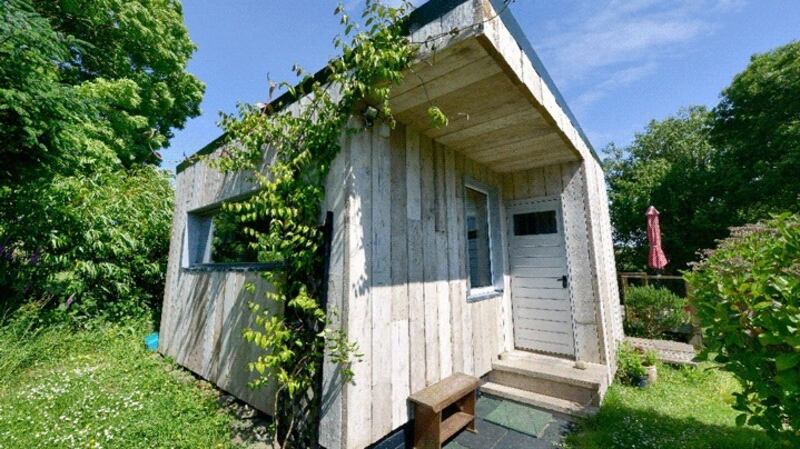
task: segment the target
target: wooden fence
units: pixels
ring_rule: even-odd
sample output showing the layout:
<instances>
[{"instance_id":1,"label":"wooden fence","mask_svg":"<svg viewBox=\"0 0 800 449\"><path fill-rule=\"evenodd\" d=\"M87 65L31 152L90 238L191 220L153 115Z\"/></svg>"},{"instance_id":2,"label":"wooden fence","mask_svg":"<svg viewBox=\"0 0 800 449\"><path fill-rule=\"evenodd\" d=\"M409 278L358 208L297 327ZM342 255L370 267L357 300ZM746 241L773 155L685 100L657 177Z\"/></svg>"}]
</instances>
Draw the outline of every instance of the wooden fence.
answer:
<instances>
[{"instance_id":1,"label":"wooden fence","mask_svg":"<svg viewBox=\"0 0 800 449\"><path fill-rule=\"evenodd\" d=\"M688 297L688 286L685 280L682 276L670 275L650 274L645 272L619 272L620 298L623 305L625 304L625 292L627 288L631 286L652 285L665 288L682 297Z\"/></svg>"}]
</instances>

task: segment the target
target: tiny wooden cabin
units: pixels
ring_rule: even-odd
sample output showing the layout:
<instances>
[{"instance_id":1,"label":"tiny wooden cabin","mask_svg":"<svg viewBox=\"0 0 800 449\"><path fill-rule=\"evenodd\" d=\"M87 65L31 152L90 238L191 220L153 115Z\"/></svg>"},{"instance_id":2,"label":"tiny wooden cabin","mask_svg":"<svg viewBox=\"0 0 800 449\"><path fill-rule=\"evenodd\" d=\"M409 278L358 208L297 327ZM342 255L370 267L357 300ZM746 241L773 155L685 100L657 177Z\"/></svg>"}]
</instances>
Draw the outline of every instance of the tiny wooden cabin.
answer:
<instances>
[{"instance_id":1,"label":"tiny wooden cabin","mask_svg":"<svg viewBox=\"0 0 800 449\"><path fill-rule=\"evenodd\" d=\"M605 184L600 162L524 35L500 0L431 0L411 14L411 39L417 43L436 36L422 48L412 76L392 90L392 108L399 125L392 129L378 122L345 139L328 178L323 211L333 212L332 254L329 269L328 304L339 312L336 321L364 353L363 361L354 365L355 381L342 386L335 365L326 364L320 442L327 449L364 448L399 430L412 419L408 396L458 371L483 378L482 391L569 415L582 415L598 406L615 370L615 349L623 336ZM213 212L221 203L254 190L246 175L221 174L201 162L179 166L176 207L161 330L161 351L186 367L267 413L274 411L269 392L248 390L246 363L255 355L239 334L250 318L243 283L254 280L260 290L269 288L258 275L264 264L214 264L209 250L214 231ZM426 112L430 100L451 118L448 127L431 128ZM213 154L218 145L212 143L204 152Z\"/></svg>"}]
</instances>

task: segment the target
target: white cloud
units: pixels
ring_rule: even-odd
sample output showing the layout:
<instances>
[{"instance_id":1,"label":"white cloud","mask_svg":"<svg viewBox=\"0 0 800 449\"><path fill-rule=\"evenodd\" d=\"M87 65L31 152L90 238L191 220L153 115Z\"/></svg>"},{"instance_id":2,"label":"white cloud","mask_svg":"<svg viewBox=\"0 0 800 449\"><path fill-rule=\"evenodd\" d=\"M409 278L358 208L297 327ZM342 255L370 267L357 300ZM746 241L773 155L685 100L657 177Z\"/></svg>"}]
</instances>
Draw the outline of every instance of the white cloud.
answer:
<instances>
[{"instance_id":1,"label":"white cloud","mask_svg":"<svg viewBox=\"0 0 800 449\"><path fill-rule=\"evenodd\" d=\"M721 26L727 15L740 11L748 0L569 0L560 17L540 24L540 34L535 45L550 73L570 99L569 104L578 116L585 116L604 99L628 89L637 89L636 83L642 83L672 61L688 52L694 51L698 42L714 33ZM635 128L601 132L590 127L585 130L598 149L613 141L624 143L635 133Z\"/></svg>"},{"instance_id":2,"label":"white cloud","mask_svg":"<svg viewBox=\"0 0 800 449\"><path fill-rule=\"evenodd\" d=\"M639 64L643 61L659 59L659 54L674 51L704 35L712 32L715 27L714 15L722 9L730 9L741 0L677 0L667 1L645 0L610 0L551 27L556 30L539 45L539 49L550 63L551 71L564 83L578 82L596 70L630 63Z\"/></svg>"},{"instance_id":3,"label":"white cloud","mask_svg":"<svg viewBox=\"0 0 800 449\"><path fill-rule=\"evenodd\" d=\"M631 66L615 72L610 77L599 83L593 85L587 90L580 94L572 104L576 111L584 111L596 102L610 94L615 90L633 83L650 75L657 70L658 64L653 61L649 61L639 65Z\"/></svg>"}]
</instances>

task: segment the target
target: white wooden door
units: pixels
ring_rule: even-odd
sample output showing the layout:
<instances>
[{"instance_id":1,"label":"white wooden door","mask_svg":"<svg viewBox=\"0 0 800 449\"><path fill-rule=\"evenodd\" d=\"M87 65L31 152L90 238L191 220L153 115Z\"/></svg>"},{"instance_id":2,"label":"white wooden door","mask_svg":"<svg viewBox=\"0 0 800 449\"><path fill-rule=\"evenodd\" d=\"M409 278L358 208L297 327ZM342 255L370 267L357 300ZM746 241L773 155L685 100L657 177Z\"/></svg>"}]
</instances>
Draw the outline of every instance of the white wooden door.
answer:
<instances>
[{"instance_id":1,"label":"white wooden door","mask_svg":"<svg viewBox=\"0 0 800 449\"><path fill-rule=\"evenodd\" d=\"M515 347L522 349L574 356L574 342L563 224L560 199L538 199L515 201L508 204L509 259L511 279L512 303Z\"/></svg>"}]
</instances>

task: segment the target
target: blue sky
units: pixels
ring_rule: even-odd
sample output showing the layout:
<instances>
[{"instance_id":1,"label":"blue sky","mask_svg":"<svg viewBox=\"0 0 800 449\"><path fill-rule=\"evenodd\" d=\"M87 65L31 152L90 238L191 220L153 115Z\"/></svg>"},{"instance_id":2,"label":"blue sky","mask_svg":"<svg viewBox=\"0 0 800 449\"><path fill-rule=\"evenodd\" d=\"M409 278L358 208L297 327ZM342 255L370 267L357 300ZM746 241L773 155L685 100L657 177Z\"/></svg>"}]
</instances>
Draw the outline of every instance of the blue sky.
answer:
<instances>
[{"instance_id":1,"label":"blue sky","mask_svg":"<svg viewBox=\"0 0 800 449\"><path fill-rule=\"evenodd\" d=\"M800 38L800 0L516 0L510 8L598 152L610 142L624 145L651 120L664 118L691 104L715 105L722 89L746 66L751 56ZM331 39L340 30L333 13L336 0L190 0L183 2L187 28L198 48L188 68L207 85L201 116L190 120L183 130L176 130L170 148L164 151L164 168L171 169L186 156L195 152L220 134L217 124L219 111L233 111L237 102L264 102L268 94L268 76L274 80L294 80L290 68L296 63L313 73L334 55ZM350 0L347 7L358 8L358 0Z\"/></svg>"}]
</instances>

